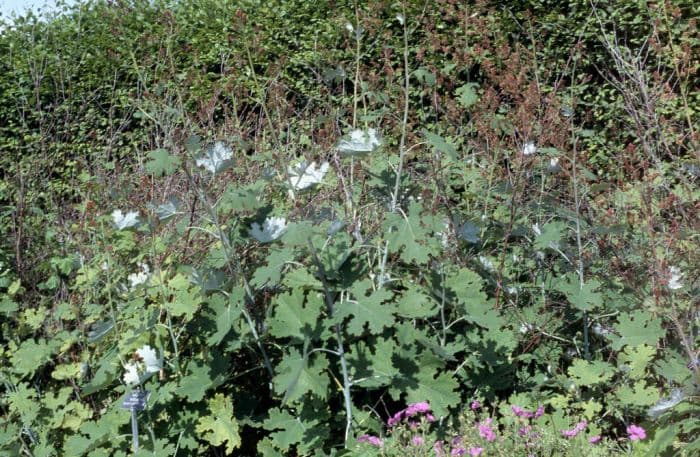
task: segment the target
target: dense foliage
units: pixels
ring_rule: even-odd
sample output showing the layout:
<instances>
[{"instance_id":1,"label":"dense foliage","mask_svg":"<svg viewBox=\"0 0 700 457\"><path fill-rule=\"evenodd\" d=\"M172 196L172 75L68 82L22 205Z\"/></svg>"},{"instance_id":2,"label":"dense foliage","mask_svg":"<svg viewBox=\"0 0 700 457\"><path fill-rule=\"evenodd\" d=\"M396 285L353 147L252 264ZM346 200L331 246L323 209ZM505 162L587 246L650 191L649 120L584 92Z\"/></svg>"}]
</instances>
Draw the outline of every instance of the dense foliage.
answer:
<instances>
[{"instance_id":1,"label":"dense foliage","mask_svg":"<svg viewBox=\"0 0 700 457\"><path fill-rule=\"evenodd\" d=\"M89 1L52 15L15 17L0 27L0 187L2 240L0 250L0 453L14 455L122 456L132 454L132 421L122 400L138 388L150 391L146 410L134 412L140 432L140 455L695 455L700 449L700 334L700 271L699 38L696 21L700 8L694 1L454 1L244 0L236 1Z\"/></svg>"}]
</instances>

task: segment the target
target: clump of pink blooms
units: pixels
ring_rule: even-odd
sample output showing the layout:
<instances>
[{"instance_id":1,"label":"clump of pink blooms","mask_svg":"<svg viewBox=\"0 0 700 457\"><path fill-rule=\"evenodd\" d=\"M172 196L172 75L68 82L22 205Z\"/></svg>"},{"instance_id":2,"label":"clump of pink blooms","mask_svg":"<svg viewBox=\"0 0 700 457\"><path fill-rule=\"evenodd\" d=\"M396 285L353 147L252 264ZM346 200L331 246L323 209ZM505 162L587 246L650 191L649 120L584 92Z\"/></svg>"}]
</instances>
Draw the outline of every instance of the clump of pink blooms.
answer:
<instances>
[{"instance_id":1,"label":"clump of pink blooms","mask_svg":"<svg viewBox=\"0 0 700 457\"><path fill-rule=\"evenodd\" d=\"M491 429L492 418L488 418L485 423L479 423L477 427L479 432L480 436L490 442L494 441L496 439L496 435L492 428Z\"/></svg>"},{"instance_id":2,"label":"clump of pink blooms","mask_svg":"<svg viewBox=\"0 0 700 457\"><path fill-rule=\"evenodd\" d=\"M357 441L361 443L367 443L373 446L378 447L383 447L383 442L379 437L365 434L365 435L358 436Z\"/></svg>"},{"instance_id":3,"label":"clump of pink blooms","mask_svg":"<svg viewBox=\"0 0 700 457\"><path fill-rule=\"evenodd\" d=\"M431 406L426 402L419 402L411 404L406 408L398 412L388 419L387 424L389 427L393 427L400 423L402 420L411 419L417 416L424 415L425 420L429 423L435 422L435 418L431 413ZM408 424L415 427L418 423L414 420L409 420Z\"/></svg>"},{"instance_id":4,"label":"clump of pink blooms","mask_svg":"<svg viewBox=\"0 0 700 457\"><path fill-rule=\"evenodd\" d=\"M575 437L581 432L587 428L588 424L586 420L582 420L581 422L577 423L573 429L569 430L563 430L561 431L562 435L568 438L573 438Z\"/></svg>"},{"instance_id":5,"label":"clump of pink blooms","mask_svg":"<svg viewBox=\"0 0 700 457\"><path fill-rule=\"evenodd\" d=\"M631 441L644 440L646 437L646 431L642 427L632 424L627 427L628 436Z\"/></svg>"}]
</instances>

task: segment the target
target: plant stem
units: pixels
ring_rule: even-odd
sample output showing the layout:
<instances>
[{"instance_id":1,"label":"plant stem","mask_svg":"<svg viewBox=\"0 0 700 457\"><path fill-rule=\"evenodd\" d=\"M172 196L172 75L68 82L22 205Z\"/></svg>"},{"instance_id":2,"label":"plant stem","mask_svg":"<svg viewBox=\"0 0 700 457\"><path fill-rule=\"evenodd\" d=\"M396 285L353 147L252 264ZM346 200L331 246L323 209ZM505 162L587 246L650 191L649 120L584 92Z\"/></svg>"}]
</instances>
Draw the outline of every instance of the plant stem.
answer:
<instances>
[{"instance_id":1,"label":"plant stem","mask_svg":"<svg viewBox=\"0 0 700 457\"><path fill-rule=\"evenodd\" d=\"M346 446L352 427L352 417L351 384L344 348L342 332L340 323L336 323L334 326L337 344L337 354L340 360L343 382L343 392L346 415L346 425L344 439ZM331 290L327 281L325 269L318 256L315 248L310 238L308 242L313 259L318 269L319 275L323 285L324 291L324 297L329 318L333 319L334 313L333 298L331 294Z\"/></svg>"}]
</instances>

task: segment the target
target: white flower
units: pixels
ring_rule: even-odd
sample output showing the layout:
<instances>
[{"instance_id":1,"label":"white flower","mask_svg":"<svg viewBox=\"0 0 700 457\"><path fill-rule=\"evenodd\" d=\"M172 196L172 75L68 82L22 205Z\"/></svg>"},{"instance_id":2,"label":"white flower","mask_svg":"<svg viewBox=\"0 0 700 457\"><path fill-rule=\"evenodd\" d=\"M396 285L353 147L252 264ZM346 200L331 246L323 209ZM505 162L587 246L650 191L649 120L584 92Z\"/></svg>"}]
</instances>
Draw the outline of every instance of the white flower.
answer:
<instances>
[{"instance_id":1,"label":"white flower","mask_svg":"<svg viewBox=\"0 0 700 457\"><path fill-rule=\"evenodd\" d=\"M533 223L532 228L533 232L538 236L540 236L542 233L538 223L534 224Z\"/></svg>"},{"instance_id":2,"label":"white flower","mask_svg":"<svg viewBox=\"0 0 700 457\"><path fill-rule=\"evenodd\" d=\"M139 285L144 284L148 279L150 275L150 270L147 264L143 263L138 264L141 270L140 272L130 274L127 278L130 283L130 289L132 290Z\"/></svg>"},{"instance_id":3,"label":"white flower","mask_svg":"<svg viewBox=\"0 0 700 457\"><path fill-rule=\"evenodd\" d=\"M521 152L525 155L532 155L536 153L537 152L537 148L533 141L529 141L523 145Z\"/></svg>"},{"instance_id":4,"label":"white flower","mask_svg":"<svg viewBox=\"0 0 700 457\"><path fill-rule=\"evenodd\" d=\"M139 383L140 379L138 372L138 366L134 363L128 363L124 365L125 373L123 378L124 383L128 385L134 385Z\"/></svg>"},{"instance_id":5,"label":"white flower","mask_svg":"<svg viewBox=\"0 0 700 457\"><path fill-rule=\"evenodd\" d=\"M350 33L352 33L354 30L354 28L352 24L350 23L346 23L345 25L345 29Z\"/></svg>"},{"instance_id":6,"label":"white flower","mask_svg":"<svg viewBox=\"0 0 700 457\"><path fill-rule=\"evenodd\" d=\"M324 162L317 169L316 162L309 164L302 162L297 165L288 167L288 172L292 187L296 190L303 190L321 182L328 170L329 166L329 162Z\"/></svg>"},{"instance_id":7,"label":"white flower","mask_svg":"<svg viewBox=\"0 0 700 457\"><path fill-rule=\"evenodd\" d=\"M196 165L204 168L213 174L224 169L228 161L232 160L232 149L224 144L222 141L216 141L214 145L208 148L204 155L196 159Z\"/></svg>"},{"instance_id":8,"label":"white flower","mask_svg":"<svg viewBox=\"0 0 700 457\"><path fill-rule=\"evenodd\" d=\"M594 334L601 337L607 337L613 334L613 330L609 327L596 322L596 323L592 325L591 329Z\"/></svg>"},{"instance_id":9,"label":"white flower","mask_svg":"<svg viewBox=\"0 0 700 457\"><path fill-rule=\"evenodd\" d=\"M158 357L156 352L153 348L148 345L144 345L144 346L137 350L136 352L141 358L145 366L146 373L154 373L160 371L161 367L161 363Z\"/></svg>"},{"instance_id":10,"label":"white flower","mask_svg":"<svg viewBox=\"0 0 700 457\"><path fill-rule=\"evenodd\" d=\"M669 278L668 285L669 289L676 290L682 288L683 286L681 279L683 275L678 267L672 266L669 269L670 280Z\"/></svg>"},{"instance_id":11,"label":"white flower","mask_svg":"<svg viewBox=\"0 0 700 457\"><path fill-rule=\"evenodd\" d=\"M145 345L135 351L136 356L139 360L135 362L130 362L124 365L125 373L123 377L124 383L128 385L134 385L142 382L149 378L151 374L159 372L162 367L162 359L159 359L155 350L149 345Z\"/></svg>"},{"instance_id":12,"label":"white flower","mask_svg":"<svg viewBox=\"0 0 700 457\"><path fill-rule=\"evenodd\" d=\"M250 233L255 239L262 243L267 243L278 239L285 231L287 227L285 218L281 217L269 217L265 219L262 229L258 223L252 223Z\"/></svg>"},{"instance_id":13,"label":"white flower","mask_svg":"<svg viewBox=\"0 0 700 457\"><path fill-rule=\"evenodd\" d=\"M402 14L398 14L397 13L396 18L402 26L403 24L404 26L404 20L405 22L404 16Z\"/></svg>"},{"instance_id":14,"label":"white flower","mask_svg":"<svg viewBox=\"0 0 700 457\"><path fill-rule=\"evenodd\" d=\"M344 139L340 141L337 147L339 151L348 155L356 155L374 151L381 143L374 128L370 128L366 130L355 129Z\"/></svg>"},{"instance_id":15,"label":"white flower","mask_svg":"<svg viewBox=\"0 0 700 457\"><path fill-rule=\"evenodd\" d=\"M478 258L480 262L482 265L486 270L491 272L495 270L495 268L493 264L487 257L483 256L479 256Z\"/></svg>"},{"instance_id":16,"label":"white flower","mask_svg":"<svg viewBox=\"0 0 700 457\"><path fill-rule=\"evenodd\" d=\"M653 419L657 418L670 409L674 408L678 404L683 401L685 397L681 389L676 388L672 390L670 398L665 398L661 399L653 406L647 411L648 416Z\"/></svg>"},{"instance_id":17,"label":"white flower","mask_svg":"<svg viewBox=\"0 0 700 457\"><path fill-rule=\"evenodd\" d=\"M118 230L122 230L136 226L140 223L138 211L131 211L124 215L121 210L117 209L112 212L111 216L114 223Z\"/></svg>"},{"instance_id":18,"label":"white flower","mask_svg":"<svg viewBox=\"0 0 700 457\"><path fill-rule=\"evenodd\" d=\"M525 334L530 332L534 330L535 328L536 327L531 324L527 323L522 323L519 329L519 331L521 334Z\"/></svg>"}]
</instances>

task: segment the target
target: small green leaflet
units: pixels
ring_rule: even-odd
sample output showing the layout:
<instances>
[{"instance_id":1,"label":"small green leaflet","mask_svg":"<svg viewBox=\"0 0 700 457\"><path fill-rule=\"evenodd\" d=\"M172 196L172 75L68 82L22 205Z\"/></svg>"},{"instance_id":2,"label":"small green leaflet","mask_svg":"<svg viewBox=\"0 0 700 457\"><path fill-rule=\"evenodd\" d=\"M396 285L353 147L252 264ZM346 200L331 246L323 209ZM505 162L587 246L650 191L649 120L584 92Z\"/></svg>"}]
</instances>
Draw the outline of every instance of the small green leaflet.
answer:
<instances>
[{"instance_id":1,"label":"small green leaflet","mask_svg":"<svg viewBox=\"0 0 700 457\"><path fill-rule=\"evenodd\" d=\"M618 388L615 394L622 405L631 406L647 407L656 403L659 399L659 393L657 388L653 386L647 386L646 381L642 380L637 380L632 387L624 385Z\"/></svg>"},{"instance_id":2,"label":"small green leaflet","mask_svg":"<svg viewBox=\"0 0 700 457\"><path fill-rule=\"evenodd\" d=\"M232 324L240 317L244 303L244 293L243 289L239 287L232 291L228 299L220 295L215 295L210 298L208 302L209 308L213 310L215 314L216 328L216 332L208 338L207 343L211 345L215 345L220 343L232 328Z\"/></svg>"},{"instance_id":3,"label":"small green leaflet","mask_svg":"<svg viewBox=\"0 0 700 457\"><path fill-rule=\"evenodd\" d=\"M642 344L646 344L650 346L655 347L659 339L663 338L665 334L661 320L642 310L637 310L630 313L622 314L618 317L618 323L613 326L620 336L612 335L609 337L612 341L612 346L614 350L618 351L627 345L636 346Z\"/></svg>"},{"instance_id":4,"label":"small green leaflet","mask_svg":"<svg viewBox=\"0 0 700 457\"><path fill-rule=\"evenodd\" d=\"M270 250L264 264L256 269L250 282L254 287L261 288L266 285L273 286L280 282L282 275L282 269L286 263L294 260L295 256L293 249L286 247L281 249L272 247Z\"/></svg>"},{"instance_id":5,"label":"small green leaflet","mask_svg":"<svg viewBox=\"0 0 700 457\"><path fill-rule=\"evenodd\" d=\"M346 353L350 367L351 377L353 382L364 388L378 387L390 384L392 379L399 375L399 371L392 365L392 356L397 348L396 343L391 339L387 339L379 337L374 337L366 342L360 340Z\"/></svg>"},{"instance_id":6,"label":"small green leaflet","mask_svg":"<svg viewBox=\"0 0 700 457\"><path fill-rule=\"evenodd\" d=\"M567 228L566 224L560 221L553 221L543 225L538 234L537 233L534 241L533 246L536 249L542 250L559 248L561 240L564 238Z\"/></svg>"},{"instance_id":7,"label":"small green leaflet","mask_svg":"<svg viewBox=\"0 0 700 457\"><path fill-rule=\"evenodd\" d=\"M13 371L23 377L32 374L49 360L55 350L60 346L60 342L56 341L48 342L43 339L39 339L38 342L33 339L27 339L22 342L20 346L11 352L11 362ZM13 342L10 347L15 346Z\"/></svg>"},{"instance_id":8,"label":"small green leaflet","mask_svg":"<svg viewBox=\"0 0 700 457\"><path fill-rule=\"evenodd\" d=\"M602 306L603 302L602 294L595 292L602 284L596 279L591 279L586 281L581 288L578 275L574 273L568 273L560 278L555 282L555 288L565 294L572 306L581 311L589 311L598 306Z\"/></svg>"},{"instance_id":9,"label":"small green leaflet","mask_svg":"<svg viewBox=\"0 0 700 457\"><path fill-rule=\"evenodd\" d=\"M189 364L188 369L188 375L181 379L179 383L179 388L177 391L177 395L182 398L186 398L190 402L195 402L203 399L206 391L213 383L210 373L210 367L205 365L198 361L194 361Z\"/></svg>"},{"instance_id":10,"label":"small green leaflet","mask_svg":"<svg viewBox=\"0 0 700 457\"><path fill-rule=\"evenodd\" d=\"M172 155L165 149L158 149L148 152L147 155L149 161L145 163L145 167L148 172L156 176L169 175L175 172L181 164L180 158Z\"/></svg>"},{"instance_id":11,"label":"small green leaflet","mask_svg":"<svg viewBox=\"0 0 700 457\"><path fill-rule=\"evenodd\" d=\"M605 382L611 379L615 372L614 367L609 363L601 361L587 361L583 359L576 359L568 369L568 373L571 378L577 385L584 386L589 386Z\"/></svg>"},{"instance_id":12,"label":"small green leaflet","mask_svg":"<svg viewBox=\"0 0 700 457\"><path fill-rule=\"evenodd\" d=\"M456 89L455 94L457 97L457 102L464 108L469 108L477 102L479 97L477 93L478 84L474 83L467 83Z\"/></svg>"},{"instance_id":13,"label":"small green leaflet","mask_svg":"<svg viewBox=\"0 0 700 457\"><path fill-rule=\"evenodd\" d=\"M329 367L329 361L323 353L316 353L310 356L302 356L298 349L293 346L276 367L277 374L273 379L274 390L280 395L284 395L286 402L293 402L298 400L307 393L311 393L324 400L327 398L330 381L326 373Z\"/></svg>"},{"instance_id":14,"label":"small green leaflet","mask_svg":"<svg viewBox=\"0 0 700 457\"><path fill-rule=\"evenodd\" d=\"M423 129L422 132L425 137L430 145L436 150L441 153L445 154L454 161L458 160L455 146L443 138L443 137L436 134L432 133L425 129Z\"/></svg>"},{"instance_id":15,"label":"small green leaflet","mask_svg":"<svg viewBox=\"0 0 700 457\"><path fill-rule=\"evenodd\" d=\"M341 303L336 307L334 319L340 322L346 318L351 318L347 324L347 331L351 334L359 336L364 332L365 325L367 325L370 332L374 334L381 333L385 327L390 327L394 322L393 312L395 311L393 303L383 303L388 301L393 297L393 293L385 289L372 291L372 284L370 280L364 280L355 283L351 290L352 295L352 299L346 300Z\"/></svg>"},{"instance_id":16,"label":"small green leaflet","mask_svg":"<svg viewBox=\"0 0 700 457\"><path fill-rule=\"evenodd\" d=\"M311 337L315 331L324 305L322 297L317 293L312 291L306 297L302 289L294 289L292 292L278 295L274 302L274 315L269 321L269 328L270 334L282 338L292 338L300 340Z\"/></svg>"},{"instance_id":17,"label":"small green leaflet","mask_svg":"<svg viewBox=\"0 0 700 457\"><path fill-rule=\"evenodd\" d=\"M397 304L397 314L403 317L410 318L423 318L432 316L436 313L438 305L432 298L424 294L418 286L413 284L409 284L408 288L402 295Z\"/></svg>"},{"instance_id":18,"label":"small green leaflet","mask_svg":"<svg viewBox=\"0 0 700 457\"><path fill-rule=\"evenodd\" d=\"M622 353L618 354L618 363L621 370L627 372L628 376L633 379L640 379L644 377L646 372L647 367L654 357L656 353L655 349L645 344L637 346L630 346L628 345Z\"/></svg>"},{"instance_id":19,"label":"small green leaflet","mask_svg":"<svg viewBox=\"0 0 700 457\"><path fill-rule=\"evenodd\" d=\"M407 217L400 213L393 213L387 214L384 226L390 252L395 253L400 252L400 256L402 260L408 263L412 263L423 264L428 262L431 250L427 244L430 239L434 240L430 235L434 221L429 215L422 215L423 209L421 205L414 200L410 204Z\"/></svg>"},{"instance_id":20,"label":"small green leaflet","mask_svg":"<svg viewBox=\"0 0 700 457\"><path fill-rule=\"evenodd\" d=\"M188 321L192 319L202 300L197 287L192 284L189 279L182 274L179 273L168 281L168 289L169 293L173 298L165 302L165 307L175 316L184 316Z\"/></svg>"},{"instance_id":21,"label":"small green leaflet","mask_svg":"<svg viewBox=\"0 0 700 457\"><path fill-rule=\"evenodd\" d=\"M177 197L173 196L170 196L165 203L160 205L155 208L155 212L159 220L159 221L163 222L175 216L175 215L184 214L182 211L178 211L181 204Z\"/></svg>"},{"instance_id":22,"label":"small green leaflet","mask_svg":"<svg viewBox=\"0 0 700 457\"><path fill-rule=\"evenodd\" d=\"M230 454L241 445L241 439L239 433L239 427L233 413L233 406L230 398L218 392L208 403L211 414L200 418L196 427L196 432L201 434L202 438L214 446L219 446L226 443L226 453Z\"/></svg>"},{"instance_id":23,"label":"small green leaflet","mask_svg":"<svg viewBox=\"0 0 700 457\"><path fill-rule=\"evenodd\" d=\"M319 420L309 420L309 418L294 416L287 411L276 408L269 409L269 417L263 422L263 428L274 432L269 435L273 443L287 455L286 451L289 451L290 447L295 444L304 442L304 448L313 448L317 443L319 439L317 428L319 424Z\"/></svg>"}]
</instances>

